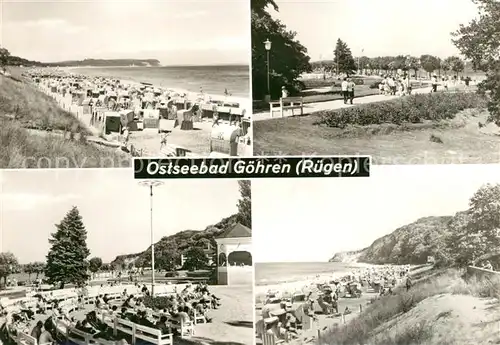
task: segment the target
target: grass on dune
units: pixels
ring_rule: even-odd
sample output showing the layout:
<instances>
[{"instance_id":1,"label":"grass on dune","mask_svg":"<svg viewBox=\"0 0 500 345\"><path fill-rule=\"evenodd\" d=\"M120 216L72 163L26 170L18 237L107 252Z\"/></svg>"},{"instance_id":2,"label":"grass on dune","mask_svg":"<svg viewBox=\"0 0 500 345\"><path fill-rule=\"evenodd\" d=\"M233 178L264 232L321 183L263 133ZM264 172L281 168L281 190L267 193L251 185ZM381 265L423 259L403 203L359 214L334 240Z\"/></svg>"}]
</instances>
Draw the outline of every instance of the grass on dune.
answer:
<instances>
[{"instance_id":1,"label":"grass on dune","mask_svg":"<svg viewBox=\"0 0 500 345\"><path fill-rule=\"evenodd\" d=\"M383 297L375 300L356 318L343 327L335 328L328 331L321 337L321 344L349 345L356 344L365 344L372 338L374 330L398 316L409 311L420 302L430 297L443 294L469 295L482 298L491 298L500 299L500 278L496 281L488 280L480 280L473 278L466 280L462 278L463 272L456 270L439 270L424 273L421 277L415 275L414 286L408 291L397 289L393 295ZM377 340L374 345L389 345L426 344L432 335L432 325L424 322L407 329L402 330L394 337L387 336Z\"/></svg>"},{"instance_id":2,"label":"grass on dune","mask_svg":"<svg viewBox=\"0 0 500 345\"><path fill-rule=\"evenodd\" d=\"M56 102L49 96L37 90L33 86L21 81L16 81L8 77L0 76L0 116L8 115L12 116L23 125L42 129L65 130L71 131L75 133L90 134L90 131L71 113L60 108Z\"/></svg>"},{"instance_id":3,"label":"grass on dune","mask_svg":"<svg viewBox=\"0 0 500 345\"><path fill-rule=\"evenodd\" d=\"M12 169L25 168L109 168L113 167L118 168L131 166L131 158L126 154L116 150L104 147L99 147L91 143L86 142L83 135L79 141L65 139L61 136L51 134L43 135L33 134L14 121L4 119L0 118L0 141L2 144L2 150L0 150L0 168Z\"/></svg>"},{"instance_id":4,"label":"grass on dune","mask_svg":"<svg viewBox=\"0 0 500 345\"><path fill-rule=\"evenodd\" d=\"M100 147L87 141L85 137L91 133L85 125L72 114L60 108L54 100L27 83L6 77L0 75L0 140L2 147L0 154L0 168L16 169L21 168L94 168L127 167L131 166L131 159L127 154L107 147ZM59 133L51 133L50 130L74 133L78 139L69 140ZM34 131L26 128L32 128L39 129Z\"/></svg>"}]
</instances>

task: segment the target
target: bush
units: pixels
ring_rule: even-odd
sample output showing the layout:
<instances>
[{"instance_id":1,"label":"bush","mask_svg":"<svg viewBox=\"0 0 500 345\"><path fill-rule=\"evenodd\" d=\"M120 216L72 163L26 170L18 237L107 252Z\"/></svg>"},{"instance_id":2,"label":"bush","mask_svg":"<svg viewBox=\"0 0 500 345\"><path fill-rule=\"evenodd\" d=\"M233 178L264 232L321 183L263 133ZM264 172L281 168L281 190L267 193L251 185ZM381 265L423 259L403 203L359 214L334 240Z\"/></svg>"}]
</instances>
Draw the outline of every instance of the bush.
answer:
<instances>
[{"instance_id":1,"label":"bush","mask_svg":"<svg viewBox=\"0 0 500 345\"><path fill-rule=\"evenodd\" d=\"M165 273L165 277L170 278L172 278L180 276L180 274L176 271L170 271Z\"/></svg>"},{"instance_id":2,"label":"bush","mask_svg":"<svg viewBox=\"0 0 500 345\"><path fill-rule=\"evenodd\" d=\"M188 271L187 273L187 277L195 278L202 277L208 277L210 273L210 271L208 270L201 270L197 271Z\"/></svg>"},{"instance_id":3,"label":"bush","mask_svg":"<svg viewBox=\"0 0 500 345\"><path fill-rule=\"evenodd\" d=\"M369 89L378 89L381 82L379 81L375 81L371 83L369 87L371 88Z\"/></svg>"},{"instance_id":4,"label":"bush","mask_svg":"<svg viewBox=\"0 0 500 345\"><path fill-rule=\"evenodd\" d=\"M352 82L353 81L355 85L364 85L365 83L364 84L364 79L360 78L352 78Z\"/></svg>"},{"instance_id":5,"label":"bush","mask_svg":"<svg viewBox=\"0 0 500 345\"><path fill-rule=\"evenodd\" d=\"M303 80L304 86L305 84L305 89L310 89L335 86L340 86L340 81L336 79L332 79L330 78L325 80L321 79L307 79Z\"/></svg>"},{"instance_id":6,"label":"bush","mask_svg":"<svg viewBox=\"0 0 500 345\"><path fill-rule=\"evenodd\" d=\"M171 304L170 298L165 296L161 296L155 297L147 296L145 297L144 298L144 304L147 308L151 308L155 310L160 310L169 307Z\"/></svg>"},{"instance_id":7,"label":"bush","mask_svg":"<svg viewBox=\"0 0 500 345\"><path fill-rule=\"evenodd\" d=\"M375 124L392 123L392 124L413 123L420 123L425 120L436 121L454 118L456 114L465 109L482 108L486 108L486 98L476 93L436 93L432 94L418 94L396 99L370 104L363 104L357 107L347 108L318 112L320 119L316 124L321 124L331 127L345 128L348 125L359 125L363 126Z\"/></svg>"}]
</instances>

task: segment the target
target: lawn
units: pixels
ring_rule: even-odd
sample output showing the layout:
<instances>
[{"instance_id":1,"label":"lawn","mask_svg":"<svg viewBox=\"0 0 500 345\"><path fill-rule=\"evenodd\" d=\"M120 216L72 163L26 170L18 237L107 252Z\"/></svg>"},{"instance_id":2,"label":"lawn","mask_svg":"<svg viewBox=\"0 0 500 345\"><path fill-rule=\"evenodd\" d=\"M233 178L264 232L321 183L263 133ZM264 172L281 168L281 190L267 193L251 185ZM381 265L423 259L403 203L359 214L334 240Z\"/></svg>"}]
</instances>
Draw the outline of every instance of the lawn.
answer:
<instances>
[{"instance_id":1,"label":"lawn","mask_svg":"<svg viewBox=\"0 0 500 345\"><path fill-rule=\"evenodd\" d=\"M472 123L468 126L460 128L449 128L429 127L412 131L395 129L390 132L391 126L387 126L388 132L371 135L366 128L366 134L350 135L341 129L313 125L321 119L318 114L308 116L254 122L254 155L261 155L372 155L372 164L483 164L500 162L500 137L483 134L477 131L477 124ZM488 115L482 112L474 119L484 122ZM440 138L442 143L430 141L432 136Z\"/></svg>"}]
</instances>

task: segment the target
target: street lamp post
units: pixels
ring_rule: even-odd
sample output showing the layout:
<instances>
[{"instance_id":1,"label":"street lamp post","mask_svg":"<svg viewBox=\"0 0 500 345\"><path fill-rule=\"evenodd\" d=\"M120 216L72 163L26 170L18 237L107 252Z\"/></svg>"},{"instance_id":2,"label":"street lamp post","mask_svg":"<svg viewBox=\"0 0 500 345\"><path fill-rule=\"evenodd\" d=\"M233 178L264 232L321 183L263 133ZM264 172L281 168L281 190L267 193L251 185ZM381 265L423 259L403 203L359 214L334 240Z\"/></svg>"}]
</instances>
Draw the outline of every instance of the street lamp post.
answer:
<instances>
[{"instance_id":1,"label":"street lamp post","mask_svg":"<svg viewBox=\"0 0 500 345\"><path fill-rule=\"evenodd\" d=\"M336 69L337 79L339 75L339 56L337 48L335 52L336 60Z\"/></svg>"},{"instance_id":2,"label":"street lamp post","mask_svg":"<svg viewBox=\"0 0 500 345\"><path fill-rule=\"evenodd\" d=\"M358 61L358 73L360 74L362 73L360 63L360 57L362 56L358 56L357 63ZM364 49L361 50L361 55L364 53Z\"/></svg>"},{"instance_id":3,"label":"street lamp post","mask_svg":"<svg viewBox=\"0 0 500 345\"><path fill-rule=\"evenodd\" d=\"M151 246L151 268L152 272L151 283L151 296L154 297L155 275L155 266L154 243L153 219L153 187L157 187L164 184L160 181L150 180L139 181L139 185L148 187L150 191L150 224Z\"/></svg>"},{"instance_id":4,"label":"street lamp post","mask_svg":"<svg viewBox=\"0 0 500 345\"><path fill-rule=\"evenodd\" d=\"M266 39L266 40L264 43L267 55L267 93L265 101L268 102L270 102L271 98L270 93L270 51L272 46L272 42L268 39Z\"/></svg>"}]
</instances>

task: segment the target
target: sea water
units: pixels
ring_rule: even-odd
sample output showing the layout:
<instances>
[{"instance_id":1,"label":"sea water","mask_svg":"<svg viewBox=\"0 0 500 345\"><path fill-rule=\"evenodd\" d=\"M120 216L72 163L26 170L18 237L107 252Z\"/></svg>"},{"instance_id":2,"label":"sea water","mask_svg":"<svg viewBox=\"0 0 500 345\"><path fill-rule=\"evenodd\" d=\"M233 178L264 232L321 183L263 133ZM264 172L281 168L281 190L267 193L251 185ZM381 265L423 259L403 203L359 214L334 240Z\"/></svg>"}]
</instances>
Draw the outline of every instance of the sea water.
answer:
<instances>
[{"instance_id":1,"label":"sea water","mask_svg":"<svg viewBox=\"0 0 500 345\"><path fill-rule=\"evenodd\" d=\"M295 262L291 263L255 263L255 283L257 286L261 286L300 281L314 278L318 275L330 275L341 276L344 274L348 274L362 267L362 265L354 263L320 262L312 262L298 263Z\"/></svg>"},{"instance_id":2,"label":"sea water","mask_svg":"<svg viewBox=\"0 0 500 345\"><path fill-rule=\"evenodd\" d=\"M146 82L158 86L167 88L182 89L191 92L199 92L201 87L204 93L215 95L224 95L226 90L232 97L250 98L249 93L250 88L249 81L249 66L233 65L225 65L223 66L181 66L159 67L101 67L83 68L70 69L75 73L79 73L90 76L114 77L119 79L132 80L138 82Z\"/></svg>"}]
</instances>

